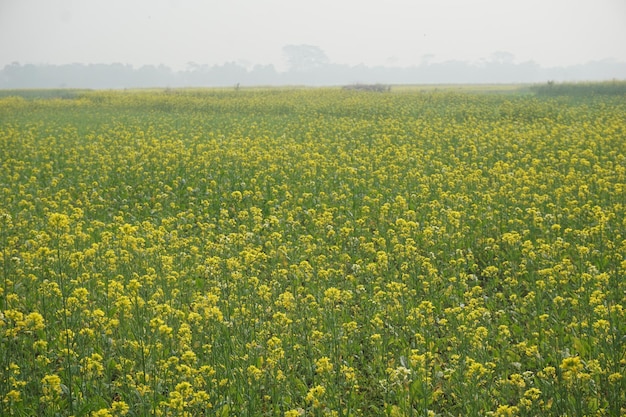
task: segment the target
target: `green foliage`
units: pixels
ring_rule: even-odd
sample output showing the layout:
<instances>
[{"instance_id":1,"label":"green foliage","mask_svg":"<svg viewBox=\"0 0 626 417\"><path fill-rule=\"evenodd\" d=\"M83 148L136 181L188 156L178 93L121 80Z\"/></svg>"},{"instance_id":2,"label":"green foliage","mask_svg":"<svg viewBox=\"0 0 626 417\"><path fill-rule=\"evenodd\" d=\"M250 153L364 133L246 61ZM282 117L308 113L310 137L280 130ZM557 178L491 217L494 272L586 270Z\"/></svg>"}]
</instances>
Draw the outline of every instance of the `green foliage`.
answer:
<instances>
[{"instance_id":1,"label":"green foliage","mask_svg":"<svg viewBox=\"0 0 626 417\"><path fill-rule=\"evenodd\" d=\"M546 84L533 86L529 89L539 96L564 96L585 97L597 95L604 96L626 96L626 81L620 80L613 80L613 81L582 83L561 83L549 82Z\"/></svg>"}]
</instances>

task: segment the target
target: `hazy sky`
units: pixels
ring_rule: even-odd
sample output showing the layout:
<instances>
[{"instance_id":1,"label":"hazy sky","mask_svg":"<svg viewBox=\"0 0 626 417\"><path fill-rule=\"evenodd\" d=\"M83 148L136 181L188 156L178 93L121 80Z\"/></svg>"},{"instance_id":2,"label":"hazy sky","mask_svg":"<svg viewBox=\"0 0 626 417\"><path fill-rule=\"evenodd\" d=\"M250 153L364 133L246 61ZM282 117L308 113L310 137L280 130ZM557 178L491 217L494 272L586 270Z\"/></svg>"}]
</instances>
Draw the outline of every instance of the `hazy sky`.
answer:
<instances>
[{"instance_id":1,"label":"hazy sky","mask_svg":"<svg viewBox=\"0 0 626 417\"><path fill-rule=\"evenodd\" d=\"M491 58L495 51L511 52L517 62L532 60L544 66L569 65L610 58L626 62L626 0L283 0L0 0L0 68L15 61L24 64L110 63L118 62L135 66L164 64L176 69L185 69L189 62L212 65L233 61L243 64L272 64L284 70L286 63L282 48L288 44L307 44L321 47L333 63L398 66L419 65L428 55L433 62L454 59L472 61Z\"/></svg>"}]
</instances>

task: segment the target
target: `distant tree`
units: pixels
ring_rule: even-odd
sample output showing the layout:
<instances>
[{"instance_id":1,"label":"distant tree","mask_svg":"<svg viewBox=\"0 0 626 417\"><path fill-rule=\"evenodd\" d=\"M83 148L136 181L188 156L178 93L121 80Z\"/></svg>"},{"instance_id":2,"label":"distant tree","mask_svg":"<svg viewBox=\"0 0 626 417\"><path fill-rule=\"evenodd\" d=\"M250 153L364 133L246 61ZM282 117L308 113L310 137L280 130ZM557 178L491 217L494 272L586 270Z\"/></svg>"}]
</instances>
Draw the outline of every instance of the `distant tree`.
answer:
<instances>
[{"instance_id":1,"label":"distant tree","mask_svg":"<svg viewBox=\"0 0 626 417\"><path fill-rule=\"evenodd\" d=\"M492 61L501 64L513 64L514 62L515 57L512 53L504 51L497 51L491 54Z\"/></svg>"},{"instance_id":2,"label":"distant tree","mask_svg":"<svg viewBox=\"0 0 626 417\"><path fill-rule=\"evenodd\" d=\"M430 65L433 60L435 57L435 55L433 54L425 54L421 56L421 65L425 66Z\"/></svg>"},{"instance_id":3,"label":"distant tree","mask_svg":"<svg viewBox=\"0 0 626 417\"><path fill-rule=\"evenodd\" d=\"M300 44L302 45L287 45L283 47L283 52L292 71L307 71L319 68L329 64L329 60L325 52L320 47L312 45Z\"/></svg>"},{"instance_id":4,"label":"distant tree","mask_svg":"<svg viewBox=\"0 0 626 417\"><path fill-rule=\"evenodd\" d=\"M197 71L201 69L201 65L193 61L188 61L186 65L186 71L190 71L189 72L193 71Z\"/></svg>"},{"instance_id":5,"label":"distant tree","mask_svg":"<svg viewBox=\"0 0 626 417\"><path fill-rule=\"evenodd\" d=\"M270 85L275 84L280 82L280 78L274 66L270 64L271 65L255 65L250 73L250 83L257 85Z\"/></svg>"}]
</instances>

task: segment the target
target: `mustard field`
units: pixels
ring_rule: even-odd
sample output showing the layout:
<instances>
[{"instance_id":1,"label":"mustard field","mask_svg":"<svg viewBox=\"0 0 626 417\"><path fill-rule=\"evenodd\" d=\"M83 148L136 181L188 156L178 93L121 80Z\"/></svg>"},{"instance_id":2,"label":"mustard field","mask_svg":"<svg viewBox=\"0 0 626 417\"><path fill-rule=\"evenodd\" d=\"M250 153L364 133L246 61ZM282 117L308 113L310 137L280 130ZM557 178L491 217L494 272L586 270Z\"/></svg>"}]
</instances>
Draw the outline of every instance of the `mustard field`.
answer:
<instances>
[{"instance_id":1,"label":"mustard field","mask_svg":"<svg viewBox=\"0 0 626 417\"><path fill-rule=\"evenodd\" d=\"M395 416L617 416L626 414L626 99L623 95L575 97L403 90L377 93L331 89L212 90L85 92L64 98L0 97L0 416Z\"/></svg>"}]
</instances>

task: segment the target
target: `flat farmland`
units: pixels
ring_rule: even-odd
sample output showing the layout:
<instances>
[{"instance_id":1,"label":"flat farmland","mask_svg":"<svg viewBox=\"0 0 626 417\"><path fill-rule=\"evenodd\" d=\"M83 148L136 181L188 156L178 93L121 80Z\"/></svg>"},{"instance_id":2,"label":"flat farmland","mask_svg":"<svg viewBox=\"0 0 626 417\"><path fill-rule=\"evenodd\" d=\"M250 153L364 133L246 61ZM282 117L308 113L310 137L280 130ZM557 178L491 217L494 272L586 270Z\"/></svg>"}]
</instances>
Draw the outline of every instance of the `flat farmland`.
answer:
<instances>
[{"instance_id":1,"label":"flat farmland","mask_svg":"<svg viewBox=\"0 0 626 417\"><path fill-rule=\"evenodd\" d=\"M626 97L622 94L557 95L495 94L473 91L399 89L381 93L330 89L284 89L106 91L78 92L62 97L0 97L0 415L31 416L540 416L617 416L626 414Z\"/></svg>"}]
</instances>

